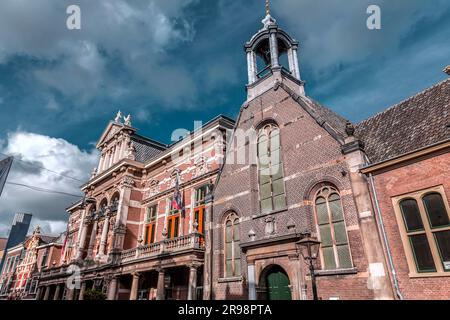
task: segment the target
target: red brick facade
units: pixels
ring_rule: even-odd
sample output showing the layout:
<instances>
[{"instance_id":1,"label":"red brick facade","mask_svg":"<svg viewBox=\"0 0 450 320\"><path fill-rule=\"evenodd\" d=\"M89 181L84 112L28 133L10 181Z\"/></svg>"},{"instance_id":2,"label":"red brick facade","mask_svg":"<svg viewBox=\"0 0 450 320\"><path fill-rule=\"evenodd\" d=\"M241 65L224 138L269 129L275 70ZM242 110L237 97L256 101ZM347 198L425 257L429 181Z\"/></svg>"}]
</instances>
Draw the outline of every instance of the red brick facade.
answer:
<instances>
[{"instance_id":1,"label":"red brick facade","mask_svg":"<svg viewBox=\"0 0 450 320\"><path fill-rule=\"evenodd\" d=\"M404 228L403 221L398 221L394 211L394 205L392 199L398 196L407 195L418 191L425 190L438 186L442 186L448 203L450 196L450 154L448 148L438 153L434 153L392 166L373 173L378 200L393 259L401 293L405 299L442 299L446 300L450 298L450 275L442 277L430 275L414 276L410 276L410 269L407 263L405 249L400 234L400 229Z\"/></svg>"}]
</instances>

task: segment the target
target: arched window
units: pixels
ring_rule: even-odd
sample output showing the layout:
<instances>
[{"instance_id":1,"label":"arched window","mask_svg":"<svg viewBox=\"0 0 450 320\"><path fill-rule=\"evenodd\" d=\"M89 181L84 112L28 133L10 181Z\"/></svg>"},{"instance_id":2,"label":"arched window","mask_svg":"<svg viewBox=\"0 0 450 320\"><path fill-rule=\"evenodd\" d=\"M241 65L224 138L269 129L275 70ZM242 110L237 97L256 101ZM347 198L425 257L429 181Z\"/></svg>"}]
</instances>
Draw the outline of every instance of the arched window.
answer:
<instances>
[{"instance_id":1,"label":"arched window","mask_svg":"<svg viewBox=\"0 0 450 320\"><path fill-rule=\"evenodd\" d=\"M258 149L257 149L259 169L259 189L261 213L267 213L285 208L286 204L283 171L283 167L281 162L280 149L280 130L275 124L268 124L259 130L258 137Z\"/></svg>"},{"instance_id":2,"label":"arched window","mask_svg":"<svg viewBox=\"0 0 450 320\"><path fill-rule=\"evenodd\" d=\"M401 229L403 239L407 239L404 243L410 247L412 259L408 262L416 267L411 272L424 273L446 272L450 271L450 219L442 195L436 191L429 193L425 193L422 197L416 194L399 201L399 208L405 227Z\"/></svg>"},{"instance_id":3,"label":"arched window","mask_svg":"<svg viewBox=\"0 0 450 320\"><path fill-rule=\"evenodd\" d=\"M225 220L225 277L235 277L241 275L240 254L240 245L239 220L238 216L234 213L230 213Z\"/></svg>"},{"instance_id":4,"label":"arched window","mask_svg":"<svg viewBox=\"0 0 450 320\"><path fill-rule=\"evenodd\" d=\"M337 190L329 186L327 186L320 189L316 195L315 202L315 206L316 218L321 244L322 253L323 269L328 270L350 268L352 267L352 263L343 211L340 196Z\"/></svg>"},{"instance_id":5,"label":"arched window","mask_svg":"<svg viewBox=\"0 0 450 320\"><path fill-rule=\"evenodd\" d=\"M110 208L111 212L117 212L119 203L120 195L119 193L115 193L112 198L111 203L111 204Z\"/></svg>"},{"instance_id":6,"label":"arched window","mask_svg":"<svg viewBox=\"0 0 450 320\"><path fill-rule=\"evenodd\" d=\"M108 203L107 199L105 199L101 201L99 209L99 216L103 216L106 212L108 204Z\"/></svg>"}]
</instances>

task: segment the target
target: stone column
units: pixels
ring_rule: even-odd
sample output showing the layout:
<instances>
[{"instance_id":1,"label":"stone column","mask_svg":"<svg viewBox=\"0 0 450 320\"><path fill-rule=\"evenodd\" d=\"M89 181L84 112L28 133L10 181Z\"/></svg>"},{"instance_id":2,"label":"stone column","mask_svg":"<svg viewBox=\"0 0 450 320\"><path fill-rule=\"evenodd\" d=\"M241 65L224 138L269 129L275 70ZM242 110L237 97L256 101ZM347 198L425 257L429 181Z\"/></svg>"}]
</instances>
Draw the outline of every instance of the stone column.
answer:
<instances>
[{"instance_id":1,"label":"stone column","mask_svg":"<svg viewBox=\"0 0 450 320\"><path fill-rule=\"evenodd\" d=\"M109 285L108 290L107 300L115 300L116 298L116 294L118 285L118 281L117 277L113 277Z\"/></svg>"},{"instance_id":2,"label":"stone column","mask_svg":"<svg viewBox=\"0 0 450 320\"><path fill-rule=\"evenodd\" d=\"M255 54L250 48L248 49L247 50L247 54L248 74L248 79L250 85L256 81L257 74L256 59Z\"/></svg>"},{"instance_id":3,"label":"stone column","mask_svg":"<svg viewBox=\"0 0 450 320\"><path fill-rule=\"evenodd\" d=\"M253 262L249 262L247 267L248 277L249 295L248 299L251 300L257 300L256 292L255 273L255 267Z\"/></svg>"},{"instance_id":4,"label":"stone column","mask_svg":"<svg viewBox=\"0 0 450 320\"><path fill-rule=\"evenodd\" d=\"M137 300L139 287L139 280L140 276L139 273L135 273L133 274L132 285L130 295L130 300Z\"/></svg>"},{"instance_id":5,"label":"stone column","mask_svg":"<svg viewBox=\"0 0 450 320\"><path fill-rule=\"evenodd\" d=\"M204 230L205 238L205 253L204 272L203 276L204 280L203 289L203 300L210 300L212 293L213 269L212 264L213 266L213 227L212 223L213 211L213 196L210 194L208 194L205 199L205 226Z\"/></svg>"},{"instance_id":6,"label":"stone column","mask_svg":"<svg viewBox=\"0 0 450 320\"><path fill-rule=\"evenodd\" d=\"M101 256L105 255L105 251L107 240L108 233L109 229L110 219L110 215L111 214L107 213L107 216L104 222L101 236L101 240L100 247L98 255L101 257Z\"/></svg>"},{"instance_id":7,"label":"stone column","mask_svg":"<svg viewBox=\"0 0 450 320\"><path fill-rule=\"evenodd\" d=\"M103 171L104 159L104 157L105 159L104 154L101 154L98 167L98 173L102 172Z\"/></svg>"},{"instance_id":8,"label":"stone column","mask_svg":"<svg viewBox=\"0 0 450 320\"><path fill-rule=\"evenodd\" d=\"M77 254L76 259L81 261L83 253L85 249L86 243L87 232L87 228L89 224L89 221L86 216L86 209L85 211L84 218L81 224L81 227L80 236Z\"/></svg>"},{"instance_id":9,"label":"stone column","mask_svg":"<svg viewBox=\"0 0 450 320\"><path fill-rule=\"evenodd\" d=\"M79 296L79 299L77 300L84 300L84 297L86 289L86 282L82 282L81 285Z\"/></svg>"},{"instance_id":10,"label":"stone column","mask_svg":"<svg viewBox=\"0 0 450 320\"><path fill-rule=\"evenodd\" d=\"M134 182L132 178L128 176L125 176L121 184L120 198L119 201L116 221L115 223L113 237L112 241L113 243L113 247L115 251L123 249L123 243L126 229L126 223L128 214L128 210L131 194L131 190L134 185Z\"/></svg>"},{"instance_id":11,"label":"stone column","mask_svg":"<svg viewBox=\"0 0 450 320\"><path fill-rule=\"evenodd\" d=\"M53 300L60 300L61 286L62 285L58 284L57 283L54 295Z\"/></svg>"},{"instance_id":12,"label":"stone column","mask_svg":"<svg viewBox=\"0 0 450 320\"><path fill-rule=\"evenodd\" d=\"M190 271L189 274L188 293L188 300L196 300L197 279L197 267L196 265L192 265L188 267Z\"/></svg>"},{"instance_id":13,"label":"stone column","mask_svg":"<svg viewBox=\"0 0 450 320\"><path fill-rule=\"evenodd\" d=\"M279 66L279 57L278 44L276 30L276 26L274 29L270 29L270 40L269 38L270 43L271 61L272 68L278 68Z\"/></svg>"},{"instance_id":14,"label":"stone column","mask_svg":"<svg viewBox=\"0 0 450 320\"><path fill-rule=\"evenodd\" d=\"M43 287L38 287L37 290L35 297L35 300L41 300L42 296L41 298Z\"/></svg>"},{"instance_id":15,"label":"stone column","mask_svg":"<svg viewBox=\"0 0 450 320\"><path fill-rule=\"evenodd\" d=\"M301 80L300 72L299 70L298 53L297 55L298 47L296 46L295 45L292 49L292 56L294 68L295 76L298 80Z\"/></svg>"},{"instance_id":16,"label":"stone column","mask_svg":"<svg viewBox=\"0 0 450 320\"><path fill-rule=\"evenodd\" d=\"M105 171L107 169L109 160L109 155L107 150L105 150L103 155L104 157L103 165L102 167L102 171Z\"/></svg>"},{"instance_id":17,"label":"stone column","mask_svg":"<svg viewBox=\"0 0 450 320\"><path fill-rule=\"evenodd\" d=\"M50 292L50 286L46 286L45 289L44 297L43 300L49 300Z\"/></svg>"},{"instance_id":18,"label":"stone column","mask_svg":"<svg viewBox=\"0 0 450 320\"><path fill-rule=\"evenodd\" d=\"M109 159L108 168L112 167L114 160L114 147L112 147L109 151Z\"/></svg>"},{"instance_id":19,"label":"stone column","mask_svg":"<svg viewBox=\"0 0 450 320\"><path fill-rule=\"evenodd\" d=\"M156 300L164 300L165 298L165 273L164 269L159 269L158 272L157 292Z\"/></svg>"},{"instance_id":20,"label":"stone column","mask_svg":"<svg viewBox=\"0 0 450 320\"><path fill-rule=\"evenodd\" d=\"M95 218L91 234L91 236L89 244L87 256L88 258L92 258L93 251L96 239L97 229L98 224L98 220L99 219Z\"/></svg>"},{"instance_id":21,"label":"stone column","mask_svg":"<svg viewBox=\"0 0 450 320\"><path fill-rule=\"evenodd\" d=\"M70 300L68 301L74 300L74 295L75 291L76 290L67 288L67 295L66 300Z\"/></svg>"}]
</instances>

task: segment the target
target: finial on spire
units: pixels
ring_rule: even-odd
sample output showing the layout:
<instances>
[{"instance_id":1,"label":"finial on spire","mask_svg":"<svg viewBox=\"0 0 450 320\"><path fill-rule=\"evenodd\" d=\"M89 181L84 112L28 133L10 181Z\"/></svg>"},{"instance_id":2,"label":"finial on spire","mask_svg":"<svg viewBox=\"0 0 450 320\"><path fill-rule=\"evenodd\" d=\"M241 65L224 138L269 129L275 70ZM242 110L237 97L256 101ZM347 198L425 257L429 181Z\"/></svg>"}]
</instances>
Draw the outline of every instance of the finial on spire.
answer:
<instances>
[{"instance_id":1,"label":"finial on spire","mask_svg":"<svg viewBox=\"0 0 450 320\"><path fill-rule=\"evenodd\" d=\"M276 24L276 20L273 18L272 18L270 10L270 0L266 0L265 11L266 9L266 15L262 22L264 26L264 28L266 28L270 25Z\"/></svg>"}]
</instances>

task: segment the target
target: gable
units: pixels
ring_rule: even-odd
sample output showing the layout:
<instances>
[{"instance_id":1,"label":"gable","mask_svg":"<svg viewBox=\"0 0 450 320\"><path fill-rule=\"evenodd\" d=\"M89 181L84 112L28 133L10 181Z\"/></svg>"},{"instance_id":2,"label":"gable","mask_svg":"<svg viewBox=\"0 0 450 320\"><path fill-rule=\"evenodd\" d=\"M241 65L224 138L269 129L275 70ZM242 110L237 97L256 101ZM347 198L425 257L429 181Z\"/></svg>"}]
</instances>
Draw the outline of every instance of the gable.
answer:
<instances>
[{"instance_id":1,"label":"gable","mask_svg":"<svg viewBox=\"0 0 450 320\"><path fill-rule=\"evenodd\" d=\"M126 128L132 130L134 133L135 129L134 128L123 126L125 125L117 123L111 121L105 129L100 138L98 142L96 147L98 148L102 145L110 140L118 133L123 129Z\"/></svg>"}]
</instances>

